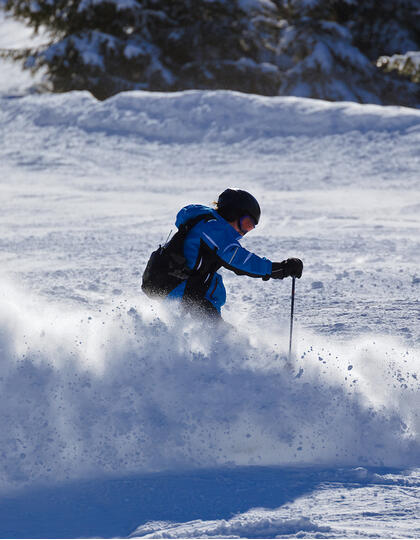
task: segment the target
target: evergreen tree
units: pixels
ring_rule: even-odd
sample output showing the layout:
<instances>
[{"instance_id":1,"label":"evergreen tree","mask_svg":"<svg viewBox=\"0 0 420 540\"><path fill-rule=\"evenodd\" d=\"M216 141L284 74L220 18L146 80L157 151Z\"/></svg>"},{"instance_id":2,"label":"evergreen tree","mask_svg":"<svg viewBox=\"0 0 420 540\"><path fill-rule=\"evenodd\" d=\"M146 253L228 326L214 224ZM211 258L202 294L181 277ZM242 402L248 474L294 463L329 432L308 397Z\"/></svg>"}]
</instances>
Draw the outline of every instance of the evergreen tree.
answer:
<instances>
[{"instance_id":1,"label":"evergreen tree","mask_svg":"<svg viewBox=\"0 0 420 540\"><path fill-rule=\"evenodd\" d=\"M285 68L285 73L280 88L280 94L287 94L331 100L345 100L365 102L379 102L378 89L375 82L371 82L373 69L368 60L352 43L352 37L347 27L339 22L334 3L323 0L291 0L284 4L284 11L286 21L279 45L279 55Z\"/></svg>"},{"instance_id":2,"label":"evergreen tree","mask_svg":"<svg viewBox=\"0 0 420 540\"><path fill-rule=\"evenodd\" d=\"M280 8L284 18L283 30L279 45L278 62L284 71L279 93L284 95L288 94L334 100L347 100L365 103L395 103L411 105L418 103L417 90L410 84L379 72L375 65L377 47L385 47L386 37L389 27L385 23L392 7L397 12L400 7L400 0L386 0L379 4L374 0L279 0ZM399 32L394 38L393 48L402 43L408 43L416 37L409 22L414 0L403 0L405 7L404 13L399 14L398 24ZM367 39L368 32L373 29L377 32ZM389 38L386 46L391 47ZM377 21L384 21L382 25Z\"/></svg>"},{"instance_id":3,"label":"evergreen tree","mask_svg":"<svg viewBox=\"0 0 420 540\"><path fill-rule=\"evenodd\" d=\"M26 67L33 70L45 69L47 82L53 91L62 91L88 89L101 100L122 90L139 89L158 91L171 91L189 89L230 89L269 95L293 95L332 100L346 100L368 103L419 105L419 87L410 81L375 67L378 58L420 49L420 21L418 0L271 0L6 0L6 9L36 28L46 28L51 38L49 44L37 50L13 51L12 56L25 62ZM387 60L387 67L398 65Z\"/></svg>"},{"instance_id":4,"label":"evergreen tree","mask_svg":"<svg viewBox=\"0 0 420 540\"><path fill-rule=\"evenodd\" d=\"M353 36L355 45L373 62L381 55L390 55L418 49L420 42L420 5L419 0L380 0L364 0L350 3L346 15L346 23Z\"/></svg>"},{"instance_id":5,"label":"evergreen tree","mask_svg":"<svg viewBox=\"0 0 420 540\"><path fill-rule=\"evenodd\" d=\"M276 39L277 28L271 15L276 7L268 0L6 0L6 8L19 18L26 20L37 30L42 24L50 33L51 42L40 50L15 51L14 58L24 59L26 67L35 70L46 67L48 81L53 91L88 89L99 98L105 98L122 90L139 89L170 91L192 88L226 88L265 94L275 94L280 80L279 69L269 61L273 56L274 45L269 42Z\"/></svg>"},{"instance_id":6,"label":"evergreen tree","mask_svg":"<svg viewBox=\"0 0 420 540\"><path fill-rule=\"evenodd\" d=\"M394 104L414 106L420 106L420 91L419 87L390 72L394 70L401 74L405 73L411 67L411 60L401 64L399 60L390 62L378 59L379 56L398 56L406 51L420 49L420 5L419 0L383 0L379 3L375 0L363 0L365 1L354 2L350 7L347 24L354 38L355 45L366 55L368 59L378 67L384 67L387 74L382 79L381 98L382 104ZM401 71L397 65L402 67ZM411 79L415 81L415 76Z\"/></svg>"},{"instance_id":7,"label":"evergreen tree","mask_svg":"<svg viewBox=\"0 0 420 540\"><path fill-rule=\"evenodd\" d=\"M420 51L412 51L402 55L398 54L390 56L381 56L377 62L377 66L384 69L389 72L395 70L400 74L409 78L416 83L420 83Z\"/></svg>"}]
</instances>

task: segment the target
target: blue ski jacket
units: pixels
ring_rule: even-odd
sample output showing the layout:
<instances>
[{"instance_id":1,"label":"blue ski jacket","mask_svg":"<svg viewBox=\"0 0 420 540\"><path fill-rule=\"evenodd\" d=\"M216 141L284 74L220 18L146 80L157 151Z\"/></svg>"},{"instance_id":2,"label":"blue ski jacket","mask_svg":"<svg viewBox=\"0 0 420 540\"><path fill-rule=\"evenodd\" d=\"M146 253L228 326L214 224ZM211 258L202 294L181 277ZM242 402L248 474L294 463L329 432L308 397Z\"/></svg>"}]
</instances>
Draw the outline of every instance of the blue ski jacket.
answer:
<instances>
[{"instance_id":1,"label":"blue ski jacket","mask_svg":"<svg viewBox=\"0 0 420 540\"><path fill-rule=\"evenodd\" d=\"M239 275L245 275L253 277L269 277L272 270L272 262L265 258L260 257L245 249L240 245L239 241L242 237L226 220L219 215L215 209L206 206L193 204L182 208L178 214L175 223L177 227L189 220L203 214L212 214L214 218L200 222L191 229L184 242L184 254L189 268L201 273L204 277L204 296L219 312L226 301L226 293L221 275L216 270L223 266ZM186 279L168 294L168 298L182 298L186 293L187 281Z\"/></svg>"}]
</instances>

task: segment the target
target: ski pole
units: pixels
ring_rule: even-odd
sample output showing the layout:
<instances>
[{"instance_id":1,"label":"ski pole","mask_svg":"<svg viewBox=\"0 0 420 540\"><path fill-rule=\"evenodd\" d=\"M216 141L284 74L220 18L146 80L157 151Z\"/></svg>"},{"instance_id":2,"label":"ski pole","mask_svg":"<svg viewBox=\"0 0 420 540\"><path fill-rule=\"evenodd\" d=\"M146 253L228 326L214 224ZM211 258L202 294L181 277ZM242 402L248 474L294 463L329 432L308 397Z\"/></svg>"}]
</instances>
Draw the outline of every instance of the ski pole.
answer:
<instances>
[{"instance_id":1,"label":"ski pole","mask_svg":"<svg viewBox=\"0 0 420 540\"><path fill-rule=\"evenodd\" d=\"M291 305L291 309L290 328L289 351L288 359L289 363L291 362L292 342L293 323L294 311L295 288L295 282L296 278L294 276L292 279Z\"/></svg>"}]
</instances>

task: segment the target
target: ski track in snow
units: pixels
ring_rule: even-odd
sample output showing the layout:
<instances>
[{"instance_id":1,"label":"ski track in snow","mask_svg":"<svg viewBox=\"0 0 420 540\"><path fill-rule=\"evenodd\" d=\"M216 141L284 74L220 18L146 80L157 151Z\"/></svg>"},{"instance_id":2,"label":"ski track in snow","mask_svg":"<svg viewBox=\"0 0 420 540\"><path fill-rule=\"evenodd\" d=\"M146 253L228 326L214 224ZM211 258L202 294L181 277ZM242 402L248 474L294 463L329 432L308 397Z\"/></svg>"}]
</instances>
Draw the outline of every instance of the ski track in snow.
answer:
<instances>
[{"instance_id":1,"label":"ski track in snow","mask_svg":"<svg viewBox=\"0 0 420 540\"><path fill-rule=\"evenodd\" d=\"M240 536L251 537L396 537L418 537L420 421L419 415L420 159L420 112L408 109L331 103L295 98L264 98L229 92L189 92L167 95L134 92L99 103L86 93L0 100L1 279L0 330L0 383L2 395L0 491L18 502L22 494L90 479L127 478L120 493L141 474L137 489L148 493L140 512L133 496L131 527L107 528L114 535L127 534L141 524L133 535L160 537ZM244 240L245 247L276 260L299 255L305 262L304 277L297 282L295 356L291 366L286 363L291 281L265 283L223 272L229 297L224 315L236 328L231 333L205 328L139 293L141 273L150 252L167 236L179 207L190 202L209 203L229 184L255 192L263 208L262 224ZM188 504L151 511L156 492L168 490L174 470L182 472L174 490L179 497L204 477ZM289 497L277 494L267 501L265 487L253 488L266 473L272 478L289 469L294 473L282 479ZM211 515L212 493L218 493L224 504ZM244 466L243 479L257 471L245 488L234 474ZM236 489L245 493L240 504L227 504ZM168 475L162 486L154 483L152 474ZM80 529L95 536L99 528ZM67 530L57 523L56 537ZM105 488L103 500L115 501ZM2 530L10 532L6 513ZM258 492L265 504L257 510ZM203 485L211 486L207 499ZM297 489L299 479L307 490Z\"/></svg>"}]
</instances>

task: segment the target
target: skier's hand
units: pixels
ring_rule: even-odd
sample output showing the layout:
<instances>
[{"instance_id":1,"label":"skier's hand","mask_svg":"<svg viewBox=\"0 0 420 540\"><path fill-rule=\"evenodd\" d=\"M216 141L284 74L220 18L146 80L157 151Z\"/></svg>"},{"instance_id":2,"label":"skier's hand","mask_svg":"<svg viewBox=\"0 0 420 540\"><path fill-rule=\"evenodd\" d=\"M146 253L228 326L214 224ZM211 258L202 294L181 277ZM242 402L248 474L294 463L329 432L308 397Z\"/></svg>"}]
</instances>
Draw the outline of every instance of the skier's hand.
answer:
<instances>
[{"instance_id":1,"label":"skier's hand","mask_svg":"<svg viewBox=\"0 0 420 540\"><path fill-rule=\"evenodd\" d=\"M303 262L298 258L290 258L286 260L286 272L285 277L289 276L299 278L297 279L301 278L303 270Z\"/></svg>"},{"instance_id":2,"label":"skier's hand","mask_svg":"<svg viewBox=\"0 0 420 540\"><path fill-rule=\"evenodd\" d=\"M272 262L272 271L270 277L274 279L282 279L289 276L299 278L301 277L303 269L303 264L301 260L297 258L290 258L281 262Z\"/></svg>"}]
</instances>

